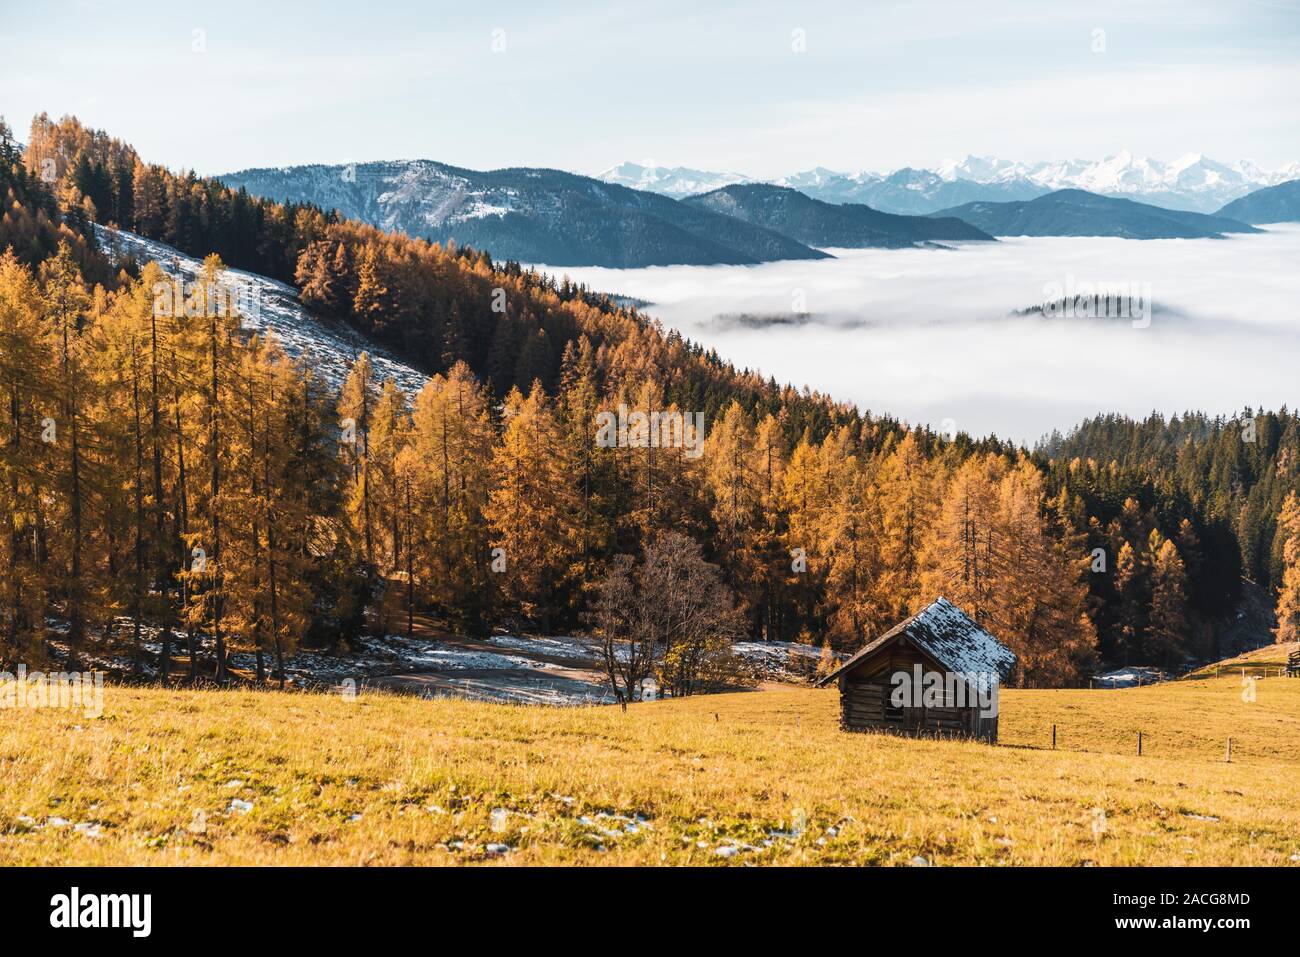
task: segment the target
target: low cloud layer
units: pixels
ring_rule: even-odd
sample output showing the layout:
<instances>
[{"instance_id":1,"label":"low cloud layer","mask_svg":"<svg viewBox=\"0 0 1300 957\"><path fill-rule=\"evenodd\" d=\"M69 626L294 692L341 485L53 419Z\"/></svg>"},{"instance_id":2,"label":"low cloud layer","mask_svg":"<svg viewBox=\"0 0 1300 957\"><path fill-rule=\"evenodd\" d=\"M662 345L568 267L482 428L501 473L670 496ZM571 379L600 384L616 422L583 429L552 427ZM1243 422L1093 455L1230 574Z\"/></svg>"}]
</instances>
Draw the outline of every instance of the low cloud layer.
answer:
<instances>
[{"instance_id":1,"label":"low cloud layer","mask_svg":"<svg viewBox=\"0 0 1300 957\"><path fill-rule=\"evenodd\" d=\"M1245 407L1296 406L1300 362L1300 226L1271 226L1265 234L1218 240L1131 241L1102 238L1018 238L951 249L835 250L835 260L783 262L750 267L656 267L633 270L592 268L563 270L592 288L646 300L645 311L737 364L856 403L862 408L940 427L947 420L975 436L990 433L1030 443L1054 429L1066 430L1087 416L1107 411L1139 416L1154 410L1170 413L1193 409L1229 415ZM1122 319L1015 317L1014 311L1042 303L1047 289L1086 283L1117 284L1149 289L1155 307L1148 327Z\"/></svg>"}]
</instances>

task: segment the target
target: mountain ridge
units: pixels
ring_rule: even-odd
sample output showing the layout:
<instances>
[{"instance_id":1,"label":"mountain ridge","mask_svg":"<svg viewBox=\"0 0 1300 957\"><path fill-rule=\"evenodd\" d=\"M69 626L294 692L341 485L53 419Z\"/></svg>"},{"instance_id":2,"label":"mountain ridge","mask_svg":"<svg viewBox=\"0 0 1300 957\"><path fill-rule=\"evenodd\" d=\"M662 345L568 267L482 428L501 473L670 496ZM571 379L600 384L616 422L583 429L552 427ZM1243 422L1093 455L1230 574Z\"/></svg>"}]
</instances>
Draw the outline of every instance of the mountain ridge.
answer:
<instances>
[{"instance_id":1,"label":"mountain ridge","mask_svg":"<svg viewBox=\"0 0 1300 957\"><path fill-rule=\"evenodd\" d=\"M559 170L514 167L480 172L425 159L349 164L246 169L216 177L227 186L275 201L306 201L382 228L445 243L451 242L489 251L493 258L557 266L596 265L618 268L681 264L752 264L774 260L827 258L821 253L778 233L649 192L639 191Z\"/></svg>"},{"instance_id":2,"label":"mountain ridge","mask_svg":"<svg viewBox=\"0 0 1300 957\"><path fill-rule=\"evenodd\" d=\"M1203 238L1222 238L1225 234L1260 232L1256 228L1236 220L1185 211L1172 210L1128 199L1104 196L1077 189L1056 190L1032 200L1000 203L974 202L938 212L933 216L955 216L996 236L1102 236L1131 239Z\"/></svg>"},{"instance_id":3,"label":"mountain ridge","mask_svg":"<svg viewBox=\"0 0 1300 957\"><path fill-rule=\"evenodd\" d=\"M705 194L686 198L682 202L703 207L756 224L766 226L814 247L873 248L904 248L920 242L947 241L994 241L991 235L957 218L905 216L881 212L861 204L833 204L814 199L792 188L766 184L733 184Z\"/></svg>"},{"instance_id":4,"label":"mountain ridge","mask_svg":"<svg viewBox=\"0 0 1300 957\"><path fill-rule=\"evenodd\" d=\"M1252 224L1287 222L1300 222L1300 178L1257 190L1222 207L1216 214L1231 217Z\"/></svg>"}]
</instances>

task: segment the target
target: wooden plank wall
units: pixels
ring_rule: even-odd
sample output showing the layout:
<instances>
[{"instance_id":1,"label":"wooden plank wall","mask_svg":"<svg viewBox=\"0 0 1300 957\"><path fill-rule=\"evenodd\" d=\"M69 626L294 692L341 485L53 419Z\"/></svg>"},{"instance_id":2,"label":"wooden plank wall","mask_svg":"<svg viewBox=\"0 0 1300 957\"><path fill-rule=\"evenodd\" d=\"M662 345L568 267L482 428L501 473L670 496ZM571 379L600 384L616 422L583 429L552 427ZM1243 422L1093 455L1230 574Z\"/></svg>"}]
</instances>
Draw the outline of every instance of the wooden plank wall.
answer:
<instances>
[{"instance_id":1,"label":"wooden plank wall","mask_svg":"<svg viewBox=\"0 0 1300 957\"><path fill-rule=\"evenodd\" d=\"M900 669L909 671L919 662L928 674L936 670L912 648L895 647L868 661L864 661L851 673L840 675L840 694L841 728L847 731L885 731L913 736L976 737L995 743L997 736L997 717L981 717L978 707L895 708L889 703L892 690L891 675Z\"/></svg>"},{"instance_id":2,"label":"wooden plank wall","mask_svg":"<svg viewBox=\"0 0 1300 957\"><path fill-rule=\"evenodd\" d=\"M861 730L871 727L879 727L888 723L895 724L901 731L902 723L901 710L887 707L890 687L883 681L866 680L857 682L846 682L841 688L841 726L846 730Z\"/></svg>"}]
</instances>

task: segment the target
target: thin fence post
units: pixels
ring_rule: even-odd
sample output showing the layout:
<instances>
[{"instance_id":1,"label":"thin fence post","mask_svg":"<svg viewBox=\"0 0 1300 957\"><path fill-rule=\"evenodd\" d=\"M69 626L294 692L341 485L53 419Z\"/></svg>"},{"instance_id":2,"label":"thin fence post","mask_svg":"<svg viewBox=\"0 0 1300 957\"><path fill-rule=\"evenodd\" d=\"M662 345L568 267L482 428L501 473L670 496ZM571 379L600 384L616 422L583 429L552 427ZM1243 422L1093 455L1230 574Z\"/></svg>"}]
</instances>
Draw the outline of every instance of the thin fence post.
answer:
<instances>
[{"instance_id":1,"label":"thin fence post","mask_svg":"<svg viewBox=\"0 0 1300 957\"><path fill-rule=\"evenodd\" d=\"M1227 740L1225 761L1230 763L1232 758L1232 738L1228 736Z\"/></svg>"},{"instance_id":2,"label":"thin fence post","mask_svg":"<svg viewBox=\"0 0 1300 957\"><path fill-rule=\"evenodd\" d=\"M1137 752L1138 756L1141 756L1143 751L1143 735L1142 731L1138 731L1137 748Z\"/></svg>"},{"instance_id":3,"label":"thin fence post","mask_svg":"<svg viewBox=\"0 0 1300 957\"><path fill-rule=\"evenodd\" d=\"M1052 749L1055 750L1057 746L1057 727L1054 723L1052 726Z\"/></svg>"}]
</instances>

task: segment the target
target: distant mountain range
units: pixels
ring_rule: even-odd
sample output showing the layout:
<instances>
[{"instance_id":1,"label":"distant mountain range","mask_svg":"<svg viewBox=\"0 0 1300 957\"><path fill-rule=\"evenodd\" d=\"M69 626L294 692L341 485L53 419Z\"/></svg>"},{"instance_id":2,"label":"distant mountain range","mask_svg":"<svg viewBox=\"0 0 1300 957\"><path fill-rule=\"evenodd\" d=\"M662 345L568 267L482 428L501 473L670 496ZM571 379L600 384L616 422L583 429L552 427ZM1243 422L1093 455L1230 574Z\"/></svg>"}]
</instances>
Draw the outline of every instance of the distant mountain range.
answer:
<instances>
[{"instance_id":1,"label":"distant mountain range","mask_svg":"<svg viewBox=\"0 0 1300 957\"><path fill-rule=\"evenodd\" d=\"M621 268L679 264L752 264L777 260L826 258L825 247L903 247L926 242L989 240L996 236L1112 236L1137 239L1214 237L1257 230L1225 213L1219 217L1070 188L1044 192L1015 178L976 183L958 175L1001 176L1012 167L995 160L968 160L937 173L903 169L875 182L817 170L791 178L788 184L733 183L678 199L660 193L551 169L515 168L484 172L423 160L251 169L219 177L229 186L274 200L306 201L377 226L445 243L450 241L488 251L494 258L556 267L594 265ZM626 180L683 190L714 175L681 169L623 166ZM1278 186L1278 192L1238 201L1256 222L1294 218L1293 192ZM890 212L910 204L925 214ZM871 204L854 201L855 192L873 196ZM936 202L962 200L930 210ZM987 198L964 199L974 191Z\"/></svg>"},{"instance_id":2,"label":"distant mountain range","mask_svg":"<svg viewBox=\"0 0 1300 957\"><path fill-rule=\"evenodd\" d=\"M1053 162L1019 163L991 157L968 156L958 161L948 161L933 170L904 168L890 172L839 172L820 167L779 178L772 182L797 189L811 197L833 203L862 203L883 211L904 214L926 214L970 202L1029 200L1056 190L1074 188L1108 196L1127 198L1167 208L1209 213L1254 190L1300 178L1300 162L1269 172L1247 160L1225 164L1195 153L1168 163L1123 152L1099 161L1070 160ZM600 179L631 185L624 180L635 174L639 188L677 196L706 192L733 183L754 181L738 174L623 164L597 175Z\"/></svg>"},{"instance_id":3,"label":"distant mountain range","mask_svg":"<svg viewBox=\"0 0 1300 957\"><path fill-rule=\"evenodd\" d=\"M602 181L634 189L650 191L676 198L705 193L731 184L749 182L749 178L741 174L705 172L684 167L668 167L625 162L596 174L596 178Z\"/></svg>"},{"instance_id":4,"label":"distant mountain range","mask_svg":"<svg viewBox=\"0 0 1300 957\"><path fill-rule=\"evenodd\" d=\"M489 251L495 259L561 266L596 265L623 268L675 264L746 264L785 259L817 259L828 255L772 230L652 192L635 190L583 176L554 170L521 168L479 172L425 160L410 160L331 166L250 169L218 177L228 186L274 200L306 201L377 226L441 242L453 241Z\"/></svg>"},{"instance_id":5,"label":"distant mountain range","mask_svg":"<svg viewBox=\"0 0 1300 957\"><path fill-rule=\"evenodd\" d=\"M1228 204L1218 211L1219 215L1254 224L1288 222L1300 222L1300 179L1290 181L1258 190Z\"/></svg>"},{"instance_id":6,"label":"distant mountain range","mask_svg":"<svg viewBox=\"0 0 1300 957\"><path fill-rule=\"evenodd\" d=\"M1125 199L1103 196L1077 189L1063 189L1028 201L968 203L932 214L941 217L957 217L995 236L1102 236L1132 239L1194 238L1221 238L1224 234L1260 232L1254 227L1233 219L1165 208Z\"/></svg>"},{"instance_id":7,"label":"distant mountain range","mask_svg":"<svg viewBox=\"0 0 1300 957\"><path fill-rule=\"evenodd\" d=\"M904 168L882 176L870 173L836 174L828 170L819 168L777 180L777 184L794 188L814 198L833 203L857 203L900 215L925 215L947 207L977 200L1002 201L1032 198L1049 191L1039 185L1020 181L981 183L965 180L945 180L932 171Z\"/></svg>"},{"instance_id":8,"label":"distant mountain range","mask_svg":"<svg viewBox=\"0 0 1300 957\"><path fill-rule=\"evenodd\" d=\"M832 204L811 198L795 189L767 184L735 184L701 195L687 198L683 202L778 231L805 244L818 247L903 247L926 241L993 240L992 236L959 219L908 216L885 213L860 204Z\"/></svg>"}]
</instances>

